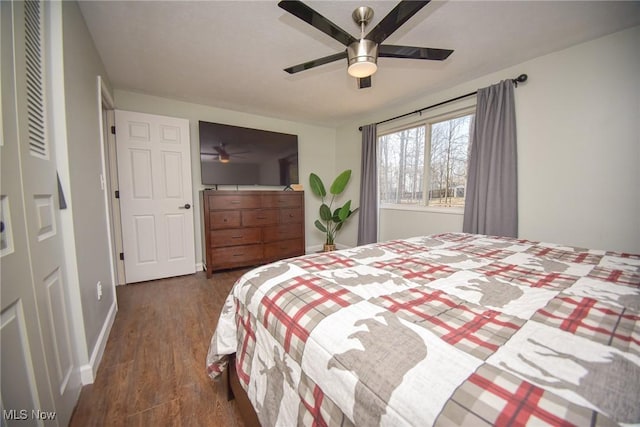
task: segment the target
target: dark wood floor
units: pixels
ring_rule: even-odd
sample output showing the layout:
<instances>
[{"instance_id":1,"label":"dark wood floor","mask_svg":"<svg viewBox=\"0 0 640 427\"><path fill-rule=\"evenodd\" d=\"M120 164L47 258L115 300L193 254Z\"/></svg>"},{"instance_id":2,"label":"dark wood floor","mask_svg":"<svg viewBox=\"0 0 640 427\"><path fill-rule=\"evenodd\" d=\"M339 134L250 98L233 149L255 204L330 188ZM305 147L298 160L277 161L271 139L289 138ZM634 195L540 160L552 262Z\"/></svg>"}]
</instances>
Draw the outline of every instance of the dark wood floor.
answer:
<instances>
[{"instance_id":1,"label":"dark wood floor","mask_svg":"<svg viewBox=\"0 0 640 427\"><path fill-rule=\"evenodd\" d=\"M207 280L204 271L193 275L117 287L118 312L94 383L83 388L76 408L71 420L70 426L244 426L234 401L227 401L224 387L209 380L205 370L206 352L224 301L235 280L247 270L234 270L215 274Z\"/></svg>"}]
</instances>

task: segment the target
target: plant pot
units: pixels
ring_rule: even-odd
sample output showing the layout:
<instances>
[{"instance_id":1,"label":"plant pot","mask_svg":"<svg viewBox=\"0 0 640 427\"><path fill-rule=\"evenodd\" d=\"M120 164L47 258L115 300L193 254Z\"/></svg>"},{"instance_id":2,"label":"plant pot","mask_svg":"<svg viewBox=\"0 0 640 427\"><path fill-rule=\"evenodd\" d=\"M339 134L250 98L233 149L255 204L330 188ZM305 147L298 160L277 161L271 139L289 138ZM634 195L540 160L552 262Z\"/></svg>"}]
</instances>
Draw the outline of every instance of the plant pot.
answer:
<instances>
[{"instance_id":1,"label":"plant pot","mask_svg":"<svg viewBox=\"0 0 640 427\"><path fill-rule=\"evenodd\" d=\"M326 244L325 242L323 249L324 252L328 252L336 250L336 245L334 244Z\"/></svg>"}]
</instances>

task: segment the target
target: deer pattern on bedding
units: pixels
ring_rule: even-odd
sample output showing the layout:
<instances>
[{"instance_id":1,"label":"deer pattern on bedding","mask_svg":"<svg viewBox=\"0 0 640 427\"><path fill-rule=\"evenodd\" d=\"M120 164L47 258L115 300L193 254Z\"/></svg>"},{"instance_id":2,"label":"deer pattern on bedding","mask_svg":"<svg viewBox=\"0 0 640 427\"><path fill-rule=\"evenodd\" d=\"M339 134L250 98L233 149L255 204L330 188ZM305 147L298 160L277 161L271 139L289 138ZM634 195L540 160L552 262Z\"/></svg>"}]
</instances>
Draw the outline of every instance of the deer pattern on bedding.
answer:
<instances>
[{"instance_id":1,"label":"deer pattern on bedding","mask_svg":"<svg viewBox=\"0 0 640 427\"><path fill-rule=\"evenodd\" d=\"M518 372L518 375L536 384L570 391L582 396L593 406L613 415L615 420L624 423L633 423L640 418L640 407L638 400L640 389L638 382L640 375L640 367L625 357L614 352L602 360L596 361L582 359L570 353L564 353L529 338L528 342L539 348L538 354L544 354L545 358L554 360L543 364L538 364L529 360L521 352L518 356L520 360L531 368L540 372L545 378L528 374L527 372ZM561 379L544 367L556 363L569 363L577 365L587 373L578 379L577 384L570 381ZM616 384L615 390L610 390L606 393L601 393L603 385L610 382ZM501 362L500 366L509 370L508 366Z\"/></svg>"},{"instance_id":2,"label":"deer pattern on bedding","mask_svg":"<svg viewBox=\"0 0 640 427\"><path fill-rule=\"evenodd\" d=\"M238 374L264 426L288 425L366 426L385 425L626 425L640 422L640 255L592 250L523 240L456 233L446 233L374 244L330 253L312 254L260 267L245 274L230 293L210 345L206 368L212 379L219 376L229 354L237 352Z\"/></svg>"}]
</instances>

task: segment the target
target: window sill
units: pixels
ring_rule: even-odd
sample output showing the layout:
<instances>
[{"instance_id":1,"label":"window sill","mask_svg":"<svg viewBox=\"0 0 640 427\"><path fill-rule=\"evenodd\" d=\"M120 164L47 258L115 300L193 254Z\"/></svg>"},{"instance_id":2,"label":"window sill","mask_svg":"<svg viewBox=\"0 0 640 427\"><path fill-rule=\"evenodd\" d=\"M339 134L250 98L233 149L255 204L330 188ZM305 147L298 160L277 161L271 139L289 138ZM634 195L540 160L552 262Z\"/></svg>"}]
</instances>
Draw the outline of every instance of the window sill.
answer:
<instances>
[{"instance_id":1,"label":"window sill","mask_svg":"<svg viewBox=\"0 0 640 427\"><path fill-rule=\"evenodd\" d=\"M380 210L412 211L415 212L422 212L442 214L464 216L464 208L454 207L437 207L425 206L405 205L387 204L380 205Z\"/></svg>"}]
</instances>

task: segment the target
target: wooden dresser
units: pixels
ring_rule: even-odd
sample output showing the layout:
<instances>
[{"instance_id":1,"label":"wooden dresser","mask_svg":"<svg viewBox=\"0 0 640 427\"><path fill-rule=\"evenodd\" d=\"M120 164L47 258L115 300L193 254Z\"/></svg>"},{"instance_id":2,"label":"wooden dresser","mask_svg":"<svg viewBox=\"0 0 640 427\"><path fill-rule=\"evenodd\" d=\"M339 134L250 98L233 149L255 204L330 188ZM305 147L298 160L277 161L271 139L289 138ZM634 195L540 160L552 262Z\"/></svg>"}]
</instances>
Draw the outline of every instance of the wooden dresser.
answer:
<instances>
[{"instance_id":1,"label":"wooden dresser","mask_svg":"<svg viewBox=\"0 0 640 427\"><path fill-rule=\"evenodd\" d=\"M207 278L216 270L261 264L304 254L305 250L304 221L304 193L293 191L245 191L203 190L202 195L203 217L206 256Z\"/></svg>"}]
</instances>

